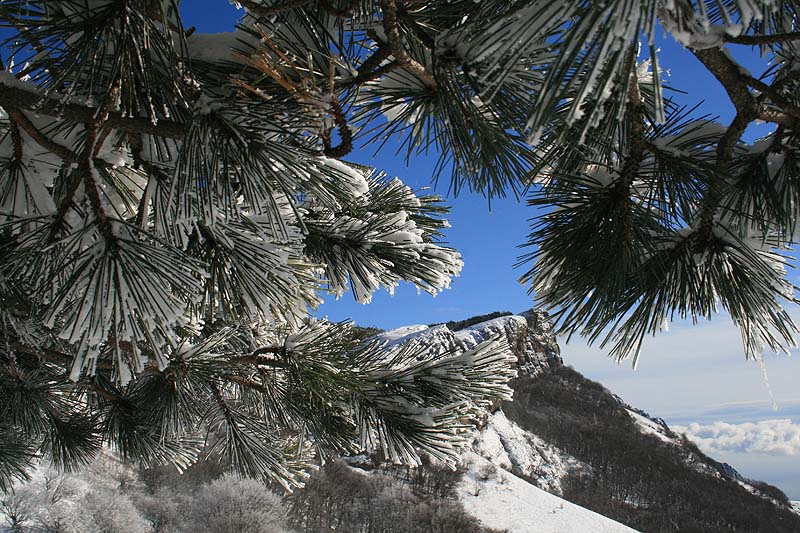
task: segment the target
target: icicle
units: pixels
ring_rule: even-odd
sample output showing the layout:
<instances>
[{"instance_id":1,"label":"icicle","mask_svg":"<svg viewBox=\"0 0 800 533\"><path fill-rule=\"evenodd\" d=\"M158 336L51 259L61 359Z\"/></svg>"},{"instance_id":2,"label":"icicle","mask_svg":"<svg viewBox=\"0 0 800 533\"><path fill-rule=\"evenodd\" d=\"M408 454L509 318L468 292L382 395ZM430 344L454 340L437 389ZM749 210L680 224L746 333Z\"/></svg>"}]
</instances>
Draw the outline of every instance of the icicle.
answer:
<instances>
[{"instance_id":1,"label":"icicle","mask_svg":"<svg viewBox=\"0 0 800 533\"><path fill-rule=\"evenodd\" d=\"M756 358L760 366L762 374L762 379L769 396L772 406L772 410L777 412L779 409L778 405L769 382L768 373L763 353L757 356Z\"/></svg>"}]
</instances>

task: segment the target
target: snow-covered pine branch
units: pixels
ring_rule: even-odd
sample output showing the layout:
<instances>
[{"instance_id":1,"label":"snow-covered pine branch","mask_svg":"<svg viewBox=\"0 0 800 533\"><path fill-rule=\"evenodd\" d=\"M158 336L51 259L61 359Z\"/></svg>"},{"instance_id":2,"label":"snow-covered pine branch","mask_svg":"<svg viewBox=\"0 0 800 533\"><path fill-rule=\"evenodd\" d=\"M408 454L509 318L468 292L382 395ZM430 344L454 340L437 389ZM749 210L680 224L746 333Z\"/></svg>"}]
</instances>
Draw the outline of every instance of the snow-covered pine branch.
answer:
<instances>
[{"instance_id":1,"label":"snow-covered pine branch","mask_svg":"<svg viewBox=\"0 0 800 533\"><path fill-rule=\"evenodd\" d=\"M642 339L678 316L698 320L726 309L741 328L747 355L792 346L797 329L784 305L796 299L785 273L785 249L795 241L800 195L797 158L800 85L796 2L655 0L598 2L535 0L465 2L247 0L238 27L210 36L183 27L178 0L0 0L0 25L14 33L4 48L0 88L0 446L0 485L5 486L37 455L49 456L65 467L77 467L107 442L129 460L189 464L203 447L222 452L238 472L296 484L314 452L322 456L376 445L394 459L413 460L418 447L449 458L449 443L463 443L469 417L492 397L505 397L506 347L489 344L464 356L432 357L423 362L388 357L383 348L362 341L350 326L309 321L308 314L329 292L367 302L375 291L405 281L435 295L462 269L459 253L441 243L446 211L435 196L417 195L399 180L344 160L355 146L398 141L407 158L433 151L439 158L432 178L448 181L454 194L468 189L492 197L530 192L529 203L548 208L533 224L526 275L540 304L554 311L559 332L611 344L615 356L637 355ZM671 101L652 36L663 29L679 41L721 82L737 113L728 125ZM772 63L761 76L743 70L728 50L734 46L757 46ZM776 129L753 146L741 141L746 127L760 119ZM389 390L370 378L378 375L415 384Z\"/></svg>"},{"instance_id":2,"label":"snow-covered pine branch","mask_svg":"<svg viewBox=\"0 0 800 533\"><path fill-rule=\"evenodd\" d=\"M319 458L369 447L383 448L390 457L413 460L415 446L439 451L441 458L453 457L454 446L441 447L439 435L459 435L461 445L475 409L508 392L503 386L514 370L507 346L492 343L481 357L457 359L457 347L446 364L454 379L431 384L411 399L394 390L395 397L439 414L410 426L383 415L377 428L359 417L373 384L371 375L382 370L424 375L428 371L409 359L402 364L381 345L362 342L352 325L313 321L308 314L329 294L340 296L350 287L358 301L367 302L374 291L408 282L433 295L446 288L462 267L459 252L440 244L447 211L437 196L416 194L399 179L337 159L350 151L349 107L358 84L352 80L368 43L355 50L338 42L342 34L325 14L320 21L287 10L283 20L267 20L247 13L239 30L219 35L192 35L182 27L177 0L0 2L0 23L17 33L2 54L9 62L0 76L3 137L0 141L0 400L0 487L7 487L36 456L47 456L64 468L78 468L107 443L125 459L149 465L171 461L184 468L202 453L218 452L241 475L275 480L288 488L301 483L306 469Z\"/></svg>"}]
</instances>

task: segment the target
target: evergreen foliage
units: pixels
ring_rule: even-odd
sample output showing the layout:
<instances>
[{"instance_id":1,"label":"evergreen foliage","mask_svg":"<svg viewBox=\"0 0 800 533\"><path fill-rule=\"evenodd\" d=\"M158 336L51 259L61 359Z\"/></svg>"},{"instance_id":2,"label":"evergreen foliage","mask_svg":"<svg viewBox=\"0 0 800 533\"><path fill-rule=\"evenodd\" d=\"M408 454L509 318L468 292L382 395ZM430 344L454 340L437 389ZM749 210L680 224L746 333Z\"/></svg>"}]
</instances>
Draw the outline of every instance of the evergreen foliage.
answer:
<instances>
[{"instance_id":1,"label":"evergreen foliage","mask_svg":"<svg viewBox=\"0 0 800 533\"><path fill-rule=\"evenodd\" d=\"M508 398L513 357L504 341L492 340L467 352L458 348L431 358L416 344L385 347L351 325L312 320L309 315L326 293L369 301L373 292L406 281L433 295L446 288L463 264L458 253L441 242L447 209L438 196L416 194L398 179L343 160L353 145L348 117L365 80L356 81L357 71L372 80L380 63L365 57L373 42L363 34L363 18L373 6L359 6L359 16L336 16L304 6L271 14L251 1L235 33L204 36L182 26L178 0L47 0L26 2L0 1L0 24L11 36L4 44L0 91L2 114L0 153L0 489L8 489L36 458L45 457L67 471L86 464L106 444L123 459L149 467L172 462L185 470L201 457L214 457L238 473L291 487L301 483L310 464L341 453L378 449L390 460L415 463L421 450L452 464L478 413L497 397Z\"/></svg>"},{"instance_id":2,"label":"evergreen foliage","mask_svg":"<svg viewBox=\"0 0 800 533\"><path fill-rule=\"evenodd\" d=\"M377 447L391 460L417 462L419 449L449 462L470 431L470 418L496 398L508 398L513 356L499 341L427 359L417 345L387 347L360 339L352 326L308 319L326 291L368 302L374 291L406 281L435 295L461 270L461 256L441 242L446 210L436 196L415 194L398 179L344 160L357 141L382 147L389 137L398 138L407 157L433 150L440 156L434 178L449 179L452 192L475 191L491 197L530 192L530 204L550 208L533 226L525 276L543 305L555 311L560 331L611 344L614 356L637 355L642 338L677 316L699 320L725 309L741 329L747 356L789 347L797 329L782 304L795 301L795 287L786 279L787 249L794 241L798 195L797 2L763 1L554 2L550 0L241 0L242 20L231 34L204 35L182 25L179 0L0 0L0 25L13 35L5 42L0 87L3 135L0 152L0 488L4 488L40 455L67 469L84 465L104 443L145 466L173 462L186 468L206 449L243 475L264 477L290 486L299 483L312 458ZM653 37L657 24L683 43L724 86L738 114L725 126L666 99ZM725 50L732 46L758 46L771 61L768 71L756 78L740 68ZM746 126L757 120L773 123L777 129L754 146L740 142ZM639 63L640 41L650 58Z\"/></svg>"}]
</instances>

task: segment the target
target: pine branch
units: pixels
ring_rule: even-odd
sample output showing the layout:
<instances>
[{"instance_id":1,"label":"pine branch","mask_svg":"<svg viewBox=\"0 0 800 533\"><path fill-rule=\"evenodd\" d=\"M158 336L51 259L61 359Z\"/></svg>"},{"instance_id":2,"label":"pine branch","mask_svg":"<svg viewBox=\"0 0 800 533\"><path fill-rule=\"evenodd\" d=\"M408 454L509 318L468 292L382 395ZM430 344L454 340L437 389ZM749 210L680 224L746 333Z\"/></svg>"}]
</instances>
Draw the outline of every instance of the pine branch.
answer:
<instances>
[{"instance_id":1,"label":"pine branch","mask_svg":"<svg viewBox=\"0 0 800 533\"><path fill-rule=\"evenodd\" d=\"M725 175L737 144L749 124L758 117L758 108L756 99L749 89L746 77L735 62L719 48L710 48L701 50L690 49L693 53L720 82L725 89L736 110L736 116L718 142L716 152L717 179L709 184L704 194L703 203L700 219L700 232L697 234L707 241L712 235L715 217L721 197L722 184L718 180Z\"/></svg>"},{"instance_id":2,"label":"pine branch","mask_svg":"<svg viewBox=\"0 0 800 533\"><path fill-rule=\"evenodd\" d=\"M338 146L332 147L330 143L330 133L327 132L322 135L324 146L324 155L329 157L340 158L345 156L351 152L352 148L352 135L348 126L345 114L337 97L331 93L330 109L336 126L339 133L341 142Z\"/></svg>"},{"instance_id":3,"label":"pine branch","mask_svg":"<svg viewBox=\"0 0 800 533\"><path fill-rule=\"evenodd\" d=\"M387 60L391 55L391 50L387 43L380 41L374 31L368 32L368 36L377 43L378 47L375 51L362 62L357 71L357 78L364 78L372 73L375 69L379 67L383 61Z\"/></svg>"},{"instance_id":4,"label":"pine branch","mask_svg":"<svg viewBox=\"0 0 800 533\"><path fill-rule=\"evenodd\" d=\"M723 34L723 40L728 43L737 44L758 46L759 45L766 45L792 42L800 40L800 32L789 32L787 33L779 33L767 35L743 35L735 36L727 34L728 33Z\"/></svg>"},{"instance_id":5,"label":"pine branch","mask_svg":"<svg viewBox=\"0 0 800 533\"><path fill-rule=\"evenodd\" d=\"M402 67L401 63L395 60L379 67L372 71L363 73L359 72L358 76L354 79L352 83L357 85L362 84L379 79L383 76L392 72ZM342 85L348 85L347 83Z\"/></svg>"},{"instance_id":6,"label":"pine branch","mask_svg":"<svg viewBox=\"0 0 800 533\"><path fill-rule=\"evenodd\" d=\"M23 112L13 108L7 108L7 113L15 125L21 128L38 144L43 148L61 158L67 165L77 161L78 155L68 148L61 145L53 141L35 127L25 115Z\"/></svg>"},{"instance_id":7,"label":"pine branch","mask_svg":"<svg viewBox=\"0 0 800 533\"><path fill-rule=\"evenodd\" d=\"M43 359L49 362L60 364L69 364L73 358L71 355L52 349L38 346L34 347L4 336L0 341L3 347L7 347L14 352L31 356L37 359Z\"/></svg>"},{"instance_id":8,"label":"pine branch","mask_svg":"<svg viewBox=\"0 0 800 533\"><path fill-rule=\"evenodd\" d=\"M60 232L64 230L67 223L67 216L69 212L75 205L75 197L82 181L81 174L76 170L72 172L71 178L60 205L51 225L49 235L47 242L52 244L56 240Z\"/></svg>"},{"instance_id":9,"label":"pine branch","mask_svg":"<svg viewBox=\"0 0 800 533\"><path fill-rule=\"evenodd\" d=\"M770 99L776 105L781 109L779 110L762 105L758 105L758 118L767 122L773 122L778 123L784 126L793 127L800 121L800 107L792 103L780 93L778 89L755 78L748 76L746 80L747 84L759 91Z\"/></svg>"},{"instance_id":10,"label":"pine branch","mask_svg":"<svg viewBox=\"0 0 800 533\"><path fill-rule=\"evenodd\" d=\"M354 85L360 85L375 80L401 66L401 62L393 61L381 66L380 64L392 56L392 51L388 44L380 41L372 31L367 33L374 41L378 43L378 48L368 57L361 64L358 68L356 77L350 82Z\"/></svg>"},{"instance_id":11,"label":"pine branch","mask_svg":"<svg viewBox=\"0 0 800 533\"><path fill-rule=\"evenodd\" d=\"M328 14L337 18L344 19L352 16L354 8L359 4L360 0L350 0L348 5L343 8L339 8L331 4L330 0L319 0L321 8Z\"/></svg>"},{"instance_id":12,"label":"pine branch","mask_svg":"<svg viewBox=\"0 0 800 533\"><path fill-rule=\"evenodd\" d=\"M22 161L23 153L23 143L17 120L15 120L14 113L13 111L7 111L10 118L10 132L12 140L14 157L17 162Z\"/></svg>"},{"instance_id":13,"label":"pine branch","mask_svg":"<svg viewBox=\"0 0 800 533\"><path fill-rule=\"evenodd\" d=\"M383 25L392 55L400 62L403 67L432 89L436 89L437 84L435 79L427 69L415 59L409 55L405 48L400 31L397 4L395 0L381 0L381 6L384 16L383 21Z\"/></svg>"},{"instance_id":14,"label":"pine branch","mask_svg":"<svg viewBox=\"0 0 800 533\"><path fill-rule=\"evenodd\" d=\"M82 105L72 102L64 103L62 98L57 95L52 95L43 96L37 93L35 87L28 88L0 82L0 107L7 109L18 109L33 112L44 115L59 116L74 122L88 124L95 120L98 112L97 108ZM119 112L110 112L105 121L108 127L126 132L152 135L165 138L180 139L184 136L186 127L184 123L166 119L161 119L156 123L145 117L128 117Z\"/></svg>"},{"instance_id":15,"label":"pine branch","mask_svg":"<svg viewBox=\"0 0 800 533\"><path fill-rule=\"evenodd\" d=\"M755 107L756 103L754 97L748 88L747 78L742 72L739 66L720 48L709 48L705 49L689 49L718 80L724 88L739 114L746 116L754 116L756 112ZM732 146L726 146L724 150L732 150ZM739 141L737 136L732 142Z\"/></svg>"},{"instance_id":16,"label":"pine branch","mask_svg":"<svg viewBox=\"0 0 800 533\"><path fill-rule=\"evenodd\" d=\"M255 16L260 17L267 18L286 13L298 8L302 8L311 2L311 0L285 0L281 3L270 6L266 6L254 0L241 0L239 3ZM351 0L350 5L344 8L338 8L334 6L327 0L319 0L319 6L329 15L339 18L346 18L352 15L353 5L357 5L359 0Z\"/></svg>"},{"instance_id":17,"label":"pine branch","mask_svg":"<svg viewBox=\"0 0 800 533\"><path fill-rule=\"evenodd\" d=\"M282 2L273 6L267 6L255 0L241 0L239 3L253 14L259 17L270 17L291 11L292 10L310 3L311 0L285 0Z\"/></svg>"},{"instance_id":18,"label":"pine branch","mask_svg":"<svg viewBox=\"0 0 800 533\"><path fill-rule=\"evenodd\" d=\"M112 240L114 239L110 224L106 216L99 190L100 184L95 181L95 171L93 165L93 155L98 134L101 127L99 119L86 125L85 137L83 150L79 158L77 171L83 177L86 192L93 208L96 219L101 231L107 239Z\"/></svg>"},{"instance_id":19,"label":"pine branch","mask_svg":"<svg viewBox=\"0 0 800 533\"><path fill-rule=\"evenodd\" d=\"M627 119L630 126L630 147L620 172L615 188L622 205L624 220L623 224L624 242L632 244L630 212L631 202L631 187L634 179L637 175L647 147L647 141L645 133L645 118L641 94L635 66L636 62L636 57L633 51L630 55L631 73L628 88L628 100Z\"/></svg>"}]
</instances>

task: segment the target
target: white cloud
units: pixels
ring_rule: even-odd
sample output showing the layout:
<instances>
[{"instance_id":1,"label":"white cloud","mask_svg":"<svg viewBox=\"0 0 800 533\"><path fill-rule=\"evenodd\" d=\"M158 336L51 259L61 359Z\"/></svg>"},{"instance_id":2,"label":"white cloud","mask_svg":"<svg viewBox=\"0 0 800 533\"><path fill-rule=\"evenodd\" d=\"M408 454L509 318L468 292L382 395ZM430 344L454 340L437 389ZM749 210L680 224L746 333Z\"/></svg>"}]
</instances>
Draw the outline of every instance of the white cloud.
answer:
<instances>
[{"instance_id":1,"label":"white cloud","mask_svg":"<svg viewBox=\"0 0 800 533\"><path fill-rule=\"evenodd\" d=\"M684 433L705 452L712 455L717 452L762 453L773 455L795 455L800 453L800 424L796 424L790 419L770 419L757 422L749 422L737 424L718 422L707 424L692 423L687 426L673 426L674 430L680 433Z\"/></svg>"}]
</instances>

